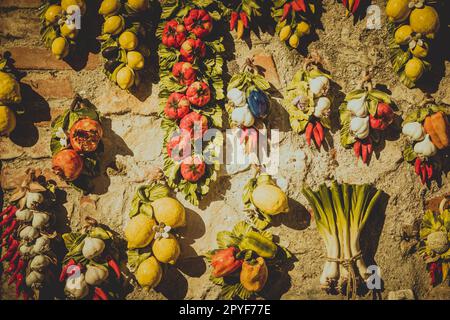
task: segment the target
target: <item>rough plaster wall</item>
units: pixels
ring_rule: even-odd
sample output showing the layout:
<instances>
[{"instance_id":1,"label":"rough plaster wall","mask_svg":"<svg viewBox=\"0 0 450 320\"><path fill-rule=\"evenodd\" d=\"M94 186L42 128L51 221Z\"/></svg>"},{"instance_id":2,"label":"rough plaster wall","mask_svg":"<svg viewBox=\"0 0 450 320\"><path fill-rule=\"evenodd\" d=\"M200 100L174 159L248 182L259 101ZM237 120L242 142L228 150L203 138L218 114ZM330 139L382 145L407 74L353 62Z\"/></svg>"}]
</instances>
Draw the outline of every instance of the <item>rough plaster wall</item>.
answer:
<instances>
[{"instance_id":1,"label":"rough plaster wall","mask_svg":"<svg viewBox=\"0 0 450 320\"><path fill-rule=\"evenodd\" d=\"M392 72L388 61L386 28L370 31L365 29L365 20L353 25L352 19L345 19L342 5L330 0L325 0L321 19L323 26L317 32L318 39L308 45L308 50L316 50L325 60L325 69L331 73L336 84L332 89L334 98L333 130L326 138L328 146L320 151L307 147L304 137L290 132L287 113L276 103L269 120L272 128L279 128L281 135L279 176L289 180L288 192L294 212L277 218L271 231L280 238L281 243L294 253L298 261L291 265L286 279L280 279L273 289L273 297L309 299L334 298L320 292L318 282L325 256L323 243L305 207L308 203L299 191L304 183L314 186L334 178L351 183L372 183L390 196L383 215L382 211L366 233L364 240L367 253L381 269L384 285L384 297L390 290L413 289L418 298L437 297L450 298L448 290L438 289L431 292L425 266L416 255L402 256L400 248L400 231L403 224L410 224L422 216L426 201L449 193L448 177L444 177L441 187L434 182L429 190L421 186L410 165L402 161L401 151L406 139L391 131L384 146L375 149L375 155L367 167L356 160L351 150L345 150L339 143L337 107L342 98L342 93L352 90L359 80L361 72L368 66L375 67L374 81L385 86L390 91L399 108L398 115L403 116L424 98L424 93L419 89L406 89ZM25 8L13 9L10 1L0 0L0 35L1 51L12 48L13 57L19 64L31 55L35 57L30 65L23 65L26 76L25 101L33 112L26 118L29 135L13 137L19 145L5 139L0 139L0 158L2 162L2 186L7 189L28 166L50 168L49 133L50 120L67 108L75 91L93 102L104 117L106 153L102 161L108 174L93 180L96 187L95 193L84 198L73 189L65 188L67 200L63 207L59 208L60 230L69 230L65 223L76 229L80 226L85 216L89 215L108 225L120 234L127 221L132 197L151 166L162 166L161 150L163 134L157 114L158 87L153 63L147 79L147 86L134 97L118 89L102 74L98 56L90 55L86 66L77 72L52 62L41 49L32 1L19 1L14 4ZM247 171L228 176L224 174L198 208L191 206L180 198L188 211L188 225L181 232L182 255L177 267L167 270L162 283L157 291L145 292L136 288L126 296L130 299L162 299L167 298L212 299L217 297L219 290L208 281L209 273L203 260L195 257L212 248L217 232L229 228L243 218L241 194L244 185L251 176L251 172ZM290 50L269 33L265 32L251 38L251 50L248 43L227 38L228 58L228 72L232 74L237 71L251 51L263 51L273 56L282 84L277 88L281 93L304 59L296 52ZM430 90L436 99L450 104L450 62L437 64L434 74L430 75ZM12 291L3 281L0 293L2 299L14 298ZM304 169L294 161L295 154L301 150L305 155ZM383 8L385 1L373 1ZM275 100L280 101L280 95L274 92Z\"/></svg>"}]
</instances>

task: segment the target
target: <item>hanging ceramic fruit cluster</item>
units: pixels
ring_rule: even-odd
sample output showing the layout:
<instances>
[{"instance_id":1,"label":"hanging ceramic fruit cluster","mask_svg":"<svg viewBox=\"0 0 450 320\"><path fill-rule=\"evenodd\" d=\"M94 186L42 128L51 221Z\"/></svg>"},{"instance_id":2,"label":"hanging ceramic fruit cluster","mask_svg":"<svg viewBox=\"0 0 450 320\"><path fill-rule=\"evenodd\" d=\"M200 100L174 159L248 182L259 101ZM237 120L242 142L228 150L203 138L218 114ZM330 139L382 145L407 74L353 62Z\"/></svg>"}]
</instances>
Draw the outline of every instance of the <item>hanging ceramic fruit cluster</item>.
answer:
<instances>
[{"instance_id":1,"label":"hanging ceramic fruit cluster","mask_svg":"<svg viewBox=\"0 0 450 320\"><path fill-rule=\"evenodd\" d=\"M4 272L9 276L8 285L15 284L16 299L22 295L24 300L31 299L40 299L40 290L54 278L55 266L57 258L52 248L52 240L56 235L52 227L56 218L49 210L56 199L55 194L55 185L45 180L37 170L28 170L26 178L14 192L9 200L10 205L0 214L0 233L2 252L0 262L8 262L8 266Z\"/></svg>"},{"instance_id":2,"label":"hanging ceramic fruit cluster","mask_svg":"<svg viewBox=\"0 0 450 320\"><path fill-rule=\"evenodd\" d=\"M316 11L316 7L312 0L273 0L272 15L276 22L276 31L281 41L286 42L291 48L298 48L301 38L310 34L312 25L312 19Z\"/></svg>"},{"instance_id":3,"label":"hanging ceramic fruit cluster","mask_svg":"<svg viewBox=\"0 0 450 320\"><path fill-rule=\"evenodd\" d=\"M244 300L264 295L264 290L269 283L272 275L292 256L287 250L274 242L272 234L267 231L263 232L253 228L245 222L240 222L234 226L233 231L222 231L217 234L217 241L218 249L213 250L208 253L207 257L210 262L212 269L210 280L214 283L222 287L220 298L226 300L230 300L238 298Z\"/></svg>"},{"instance_id":4,"label":"hanging ceramic fruit cluster","mask_svg":"<svg viewBox=\"0 0 450 320\"><path fill-rule=\"evenodd\" d=\"M9 136L16 127L16 112L12 109L12 105L20 103L22 100L21 92L19 83L15 77L12 73L9 65L7 59L4 59L0 54L0 136Z\"/></svg>"},{"instance_id":5,"label":"hanging ceramic fruit cluster","mask_svg":"<svg viewBox=\"0 0 450 320\"><path fill-rule=\"evenodd\" d=\"M447 199L443 199L439 207L439 212L435 214L432 210L427 210L422 220L420 231L420 242L418 248L418 252L424 259L427 265L431 280L431 284L435 286L441 283L447 283L450 269L450 212L446 205Z\"/></svg>"},{"instance_id":6,"label":"hanging ceramic fruit cluster","mask_svg":"<svg viewBox=\"0 0 450 320\"><path fill-rule=\"evenodd\" d=\"M64 59L69 55L70 51L76 44L77 39L81 26L81 18L85 15L87 7L85 0L46 0L39 9L39 14L41 21L41 27L40 31L42 39L46 46L50 48L54 56L58 59Z\"/></svg>"},{"instance_id":7,"label":"hanging ceramic fruit cluster","mask_svg":"<svg viewBox=\"0 0 450 320\"><path fill-rule=\"evenodd\" d=\"M439 176L445 161L442 155L443 151L449 147L450 129L448 118L450 114L450 107L443 105L438 105L432 100L426 100L422 106L408 115L405 119L402 125L402 131L408 138L409 142L403 152L404 159L409 162L414 163L415 168L415 172L420 178L423 185Z\"/></svg>"},{"instance_id":8,"label":"hanging ceramic fruit cluster","mask_svg":"<svg viewBox=\"0 0 450 320\"><path fill-rule=\"evenodd\" d=\"M145 45L146 41L147 33L150 27L148 19L149 9L149 0L103 0L98 12L105 18L102 29L102 35L97 38L101 41L101 52L106 61L104 65L104 70L108 77L119 86L122 90L130 90L134 87L138 86L140 82L140 75L145 66L145 61L150 56L149 48Z\"/></svg>"},{"instance_id":9,"label":"hanging ceramic fruit cluster","mask_svg":"<svg viewBox=\"0 0 450 320\"><path fill-rule=\"evenodd\" d=\"M125 237L128 243L128 267L135 275L137 281L141 287L148 290L157 286L163 277L163 268L161 264L175 265L180 254L180 247L177 235L173 232L178 228L186 226L186 216L185 209L181 203L170 195L170 188L159 182L152 182L150 185L140 186L132 202L132 208L129 215L131 219L128 223L125 229Z\"/></svg>"},{"instance_id":10,"label":"hanging ceramic fruit cluster","mask_svg":"<svg viewBox=\"0 0 450 320\"><path fill-rule=\"evenodd\" d=\"M91 186L88 177L97 176L99 172L99 155L103 150L102 138L103 136L103 129L100 120L100 116L92 105L86 100L76 95L69 109L53 121L52 126L51 151L53 156L52 163L52 168L60 177L75 187L85 190L89 190Z\"/></svg>"},{"instance_id":11,"label":"hanging ceramic fruit cluster","mask_svg":"<svg viewBox=\"0 0 450 320\"><path fill-rule=\"evenodd\" d=\"M357 158L361 157L363 163L367 164L373 151L373 145L382 140L382 133L392 124L395 115L391 105L392 103L389 95L381 91L374 89L370 80L370 76L366 76L361 85L356 89L346 94L344 101L339 108L341 127L341 144L346 148L352 147Z\"/></svg>"},{"instance_id":12,"label":"hanging ceramic fruit cluster","mask_svg":"<svg viewBox=\"0 0 450 320\"><path fill-rule=\"evenodd\" d=\"M257 69L251 60L247 60L243 71L232 76L227 89L227 97L228 101L225 106L226 110L230 116L231 127L236 127L240 128L239 135L239 139L242 144L246 145L246 149L249 153L257 149L258 137L257 128L265 128L264 121L267 117L270 111L270 97L267 91L270 89L270 83L266 81L264 77L259 74Z\"/></svg>"},{"instance_id":13,"label":"hanging ceramic fruit cluster","mask_svg":"<svg viewBox=\"0 0 450 320\"><path fill-rule=\"evenodd\" d=\"M259 0L233 0L231 1L219 1L218 4L222 12L223 16L225 16L229 19L230 31L236 30L236 37L241 40L246 30L250 30L253 17L258 17L262 15L261 9L261 5L263 1Z\"/></svg>"},{"instance_id":14,"label":"hanging ceramic fruit cluster","mask_svg":"<svg viewBox=\"0 0 450 320\"><path fill-rule=\"evenodd\" d=\"M269 174L260 172L260 170L256 170L255 176L246 183L242 197L245 207L245 211L248 212L252 225L259 230L265 229L271 222L273 216L283 213L287 213L289 211L288 198L286 194L283 190Z\"/></svg>"},{"instance_id":15,"label":"hanging ceramic fruit cluster","mask_svg":"<svg viewBox=\"0 0 450 320\"><path fill-rule=\"evenodd\" d=\"M59 279L60 282L64 283L64 290L65 296L69 299L79 300L83 299L100 300L109 300L112 298L119 298L121 276L121 272L117 262L118 256L114 238L111 231L106 227L99 224L94 218L86 217L86 224L80 232L74 232L63 234L63 238L67 253L64 258Z\"/></svg>"},{"instance_id":16,"label":"hanging ceramic fruit cluster","mask_svg":"<svg viewBox=\"0 0 450 320\"><path fill-rule=\"evenodd\" d=\"M330 116L331 100L327 97L330 85L330 76L320 71L317 65L311 63L315 60L307 58L302 69L298 71L286 89L283 104L289 114L290 124L294 132L301 133L305 132L307 144L311 146L311 140L314 141L319 150L325 138L325 129L330 129L331 122L329 116Z\"/></svg>"},{"instance_id":17,"label":"hanging ceramic fruit cluster","mask_svg":"<svg viewBox=\"0 0 450 320\"><path fill-rule=\"evenodd\" d=\"M205 7L195 6L196 1L185 1L182 6L179 2L168 1L162 4L163 11L161 24L158 32L162 42L159 47L160 83L160 92L159 96L162 113L164 117L162 127L165 131L165 146L163 153L165 158L164 169L168 184L172 188L181 191L190 202L197 205L201 197L208 193L210 182L217 180L217 171L220 165L216 158L221 148L224 137L219 133L209 141L203 141L204 134L210 128L222 128L222 109L218 102L224 98L222 74L223 60L221 55L225 50L221 40L211 33L215 20L220 19L220 15L214 7L214 3Z\"/></svg>"},{"instance_id":18,"label":"hanging ceramic fruit cluster","mask_svg":"<svg viewBox=\"0 0 450 320\"><path fill-rule=\"evenodd\" d=\"M438 12L431 4L436 1L420 0L388 0L386 7L386 13L391 23L390 27L392 36L390 42L391 60L394 71L399 74L401 82L410 88L415 86L416 82L420 79L425 71L431 69L431 65L426 59L431 46L431 42L435 37L440 25L439 16Z\"/></svg>"}]
</instances>

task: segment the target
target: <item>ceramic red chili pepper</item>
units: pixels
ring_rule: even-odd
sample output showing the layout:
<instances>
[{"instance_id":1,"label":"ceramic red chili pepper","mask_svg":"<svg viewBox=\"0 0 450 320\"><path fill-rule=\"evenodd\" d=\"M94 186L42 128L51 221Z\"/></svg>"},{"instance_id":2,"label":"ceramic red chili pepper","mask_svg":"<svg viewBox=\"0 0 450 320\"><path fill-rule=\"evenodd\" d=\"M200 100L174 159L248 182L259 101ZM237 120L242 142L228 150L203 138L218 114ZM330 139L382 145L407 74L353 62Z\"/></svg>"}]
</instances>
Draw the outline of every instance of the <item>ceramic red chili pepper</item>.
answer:
<instances>
[{"instance_id":1,"label":"ceramic red chili pepper","mask_svg":"<svg viewBox=\"0 0 450 320\"><path fill-rule=\"evenodd\" d=\"M25 269L26 265L24 260L23 259L19 259L19 261L13 274L12 273L12 278L16 278L18 274L22 272Z\"/></svg>"},{"instance_id":2,"label":"ceramic red chili pepper","mask_svg":"<svg viewBox=\"0 0 450 320\"><path fill-rule=\"evenodd\" d=\"M245 28L248 28L249 27L249 23L247 14L245 12L241 11L240 14L240 18L242 21Z\"/></svg>"},{"instance_id":3,"label":"ceramic red chili pepper","mask_svg":"<svg viewBox=\"0 0 450 320\"><path fill-rule=\"evenodd\" d=\"M117 263L113 258L108 256L107 258L108 264L113 270L115 273L117 279L120 279L121 275L120 269Z\"/></svg>"},{"instance_id":4,"label":"ceramic red chili pepper","mask_svg":"<svg viewBox=\"0 0 450 320\"><path fill-rule=\"evenodd\" d=\"M16 278L16 297L17 299L21 296L20 295L22 289L22 286L24 282L24 276L22 274L18 274Z\"/></svg>"},{"instance_id":5,"label":"ceramic red chili pepper","mask_svg":"<svg viewBox=\"0 0 450 320\"><path fill-rule=\"evenodd\" d=\"M299 7L300 9L300 11L306 12L306 5L304 1L305 0L295 0L295 1Z\"/></svg>"},{"instance_id":6,"label":"ceramic red chili pepper","mask_svg":"<svg viewBox=\"0 0 450 320\"><path fill-rule=\"evenodd\" d=\"M98 288L100 287L95 287L94 291L96 296L97 295L100 299L101 300L109 300L108 296L107 295L103 290L104 289Z\"/></svg>"},{"instance_id":7,"label":"ceramic red chili pepper","mask_svg":"<svg viewBox=\"0 0 450 320\"><path fill-rule=\"evenodd\" d=\"M5 260L9 260L13 257L17 250L19 243L17 240L13 240L12 244L9 247L6 253L0 258L0 262L2 262Z\"/></svg>"},{"instance_id":8,"label":"ceramic red chili pepper","mask_svg":"<svg viewBox=\"0 0 450 320\"><path fill-rule=\"evenodd\" d=\"M286 3L285 5L284 3L283 10L283 14L280 20L283 21L286 19L290 11L292 6L291 3Z\"/></svg>"},{"instance_id":9,"label":"ceramic red chili pepper","mask_svg":"<svg viewBox=\"0 0 450 320\"><path fill-rule=\"evenodd\" d=\"M236 26L239 16L238 12L234 11L231 13L230 22L230 31L234 30L236 27Z\"/></svg>"},{"instance_id":10,"label":"ceramic red chili pepper","mask_svg":"<svg viewBox=\"0 0 450 320\"><path fill-rule=\"evenodd\" d=\"M306 140L309 147L311 143L311 139L314 127L313 123L309 122L306 128L305 132Z\"/></svg>"},{"instance_id":11,"label":"ceramic red chili pepper","mask_svg":"<svg viewBox=\"0 0 450 320\"><path fill-rule=\"evenodd\" d=\"M351 10L352 13L355 13L359 6L360 2L360 0L355 0L353 6Z\"/></svg>"},{"instance_id":12,"label":"ceramic red chili pepper","mask_svg":"<svg viewBox=\"0 0 450 320\"><path fill-rule=\"evenodd\" d=\"M5 238L12 233L17 226L18 221L17 220L13 220L8 228L6 228L0 239L4 239Z\"/></svg>"}]
</instances>

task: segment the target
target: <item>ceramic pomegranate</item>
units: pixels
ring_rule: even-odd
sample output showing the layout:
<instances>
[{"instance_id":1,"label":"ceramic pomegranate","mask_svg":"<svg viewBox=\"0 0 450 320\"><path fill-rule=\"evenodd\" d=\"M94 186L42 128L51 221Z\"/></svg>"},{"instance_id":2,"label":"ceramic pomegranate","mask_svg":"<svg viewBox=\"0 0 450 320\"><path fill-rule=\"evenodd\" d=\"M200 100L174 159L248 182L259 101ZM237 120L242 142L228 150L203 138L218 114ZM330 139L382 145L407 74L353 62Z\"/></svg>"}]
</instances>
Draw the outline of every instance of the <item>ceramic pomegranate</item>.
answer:
<instances>
[{"instance_id":1,"label":"ceramic pomegranate","mask_svg":"<svg viewBox=\"0 0 450 320\"><path fill-rule=\"evenodd\" d=\"M96 150L101 139L103 135L103 130L101 125L99 122L89 118L86 118L79 120L71 127L69 135L70 139L70 143L73 149L78 152L92 152Z\"/></svg>"},{"instance_id":2,"label":"ceramic pomegranate","mask_svg":"<svg viewBox=\"0 0 450 320\"><path fill-rule=\"evenodd\" d=\"M52 168L54 172L60 176L65 180L69 181L73 181L77 179L80 175L83 169L83 161L81 157L75 150L71 149L65 149L60 151L53 156L52 164Z\"/></svg>"}]
</instances>

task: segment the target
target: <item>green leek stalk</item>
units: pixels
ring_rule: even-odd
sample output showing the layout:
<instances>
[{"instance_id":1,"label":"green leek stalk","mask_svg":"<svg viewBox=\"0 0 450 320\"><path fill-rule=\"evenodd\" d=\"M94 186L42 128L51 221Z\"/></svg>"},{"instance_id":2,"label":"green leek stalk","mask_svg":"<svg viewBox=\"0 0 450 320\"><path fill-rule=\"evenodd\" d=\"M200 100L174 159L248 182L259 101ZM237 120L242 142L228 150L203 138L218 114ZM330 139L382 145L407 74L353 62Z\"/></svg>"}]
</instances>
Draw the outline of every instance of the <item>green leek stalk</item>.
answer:
<instances>
[{"instance_id":1,"label":"green leek stalk","mask_svg":"<svg viewBox=\"0 0 450 320\"><path fill-rule=\"evenodd\" d=\"M360 251L360 236L369 217L372 212L374 207L382 192L378 189L374 194L369 185L363 185L361 186L353 186L353 194L356 195L355 204L350 212L350 230L351 248L352 256L356 256ZM366 280L368 276L367 268L361 256L356 260L356 264L359 273L362 279Z\"/></svg>"},{"instance_id":2,"label":"green leek stalk","mask_svg":"<svg viewBox=\"0 0 450 320\"><path fill-rule=\"evenodd\" d=\"M309 188L304 188L302 192L309 202L312 208L318 230L322 237L326 245L327 257L333 260L338 260L340 257L340 249L334 212L329 203L323 203L321 200L320 194L314 192ZM324 265L324 266L320 281L321 288L327 291L334 291L337 282L339 278L339 265L337 261L329 261L328 258Z\"/></svg>"}]
</instances>

